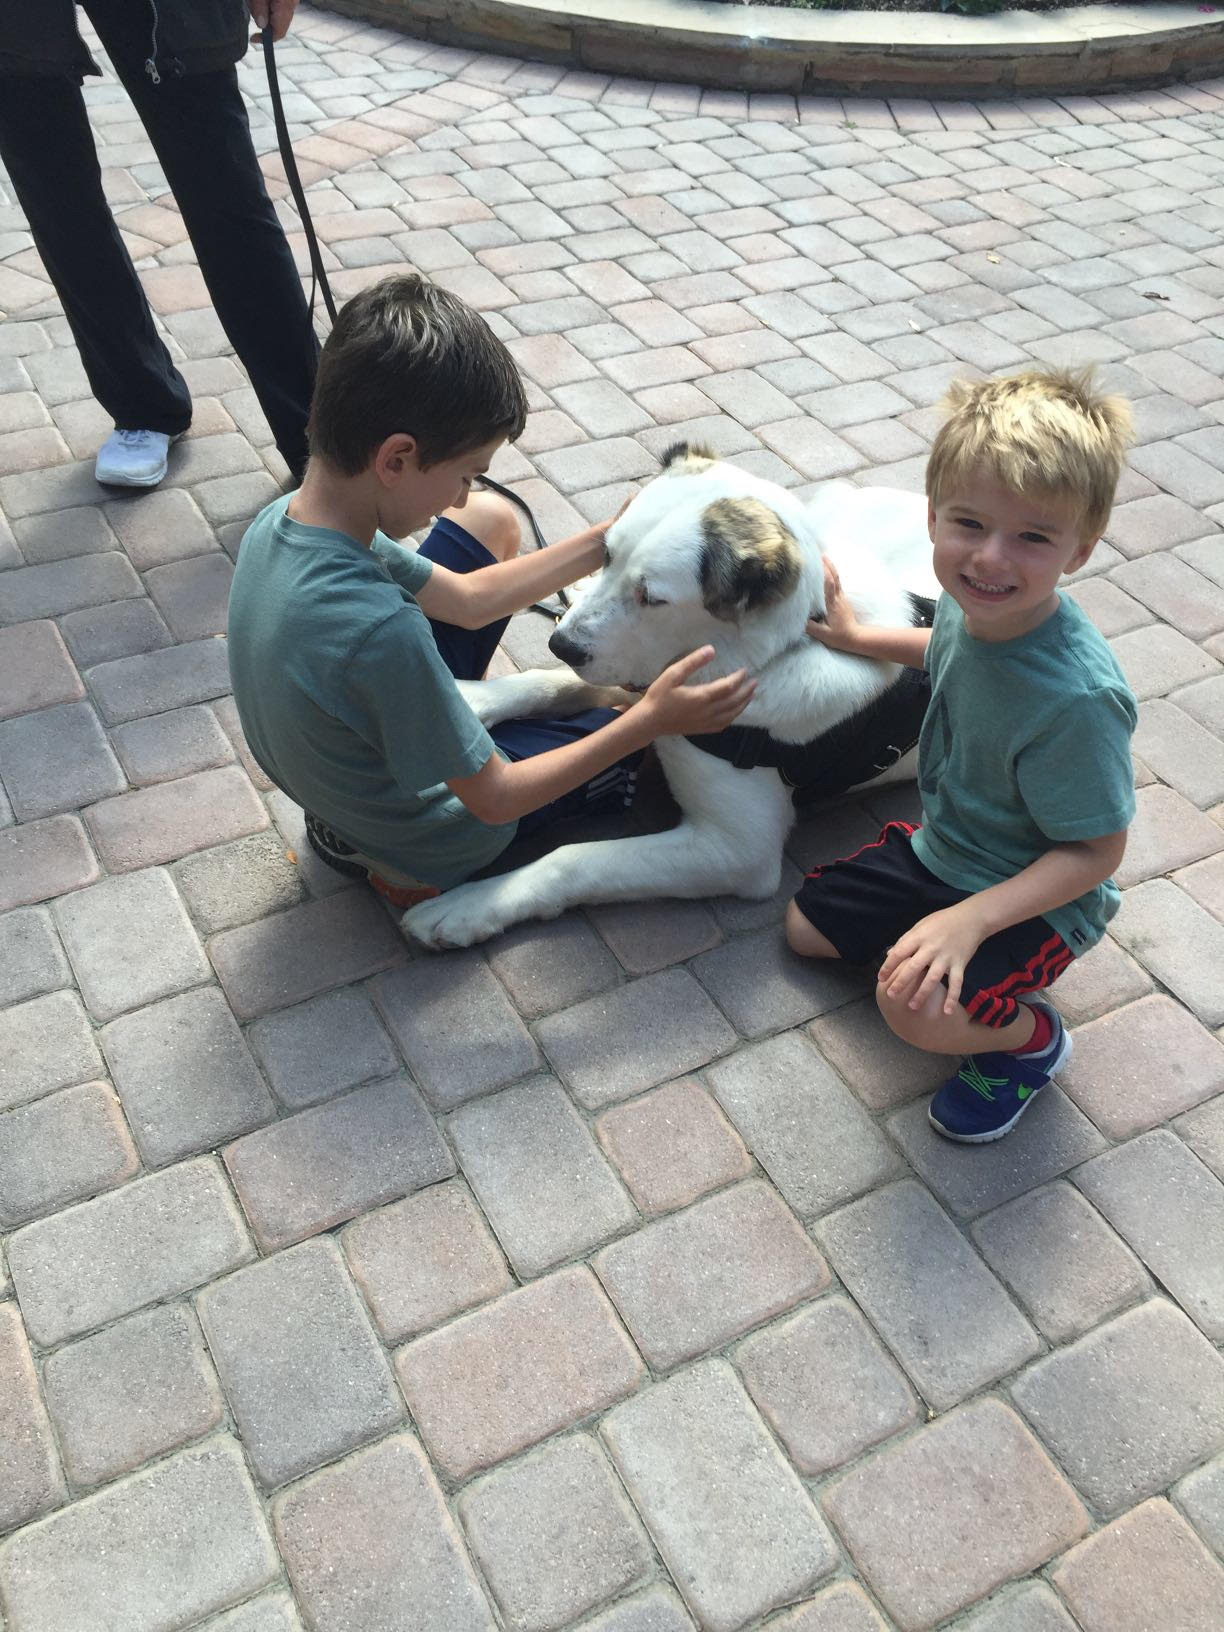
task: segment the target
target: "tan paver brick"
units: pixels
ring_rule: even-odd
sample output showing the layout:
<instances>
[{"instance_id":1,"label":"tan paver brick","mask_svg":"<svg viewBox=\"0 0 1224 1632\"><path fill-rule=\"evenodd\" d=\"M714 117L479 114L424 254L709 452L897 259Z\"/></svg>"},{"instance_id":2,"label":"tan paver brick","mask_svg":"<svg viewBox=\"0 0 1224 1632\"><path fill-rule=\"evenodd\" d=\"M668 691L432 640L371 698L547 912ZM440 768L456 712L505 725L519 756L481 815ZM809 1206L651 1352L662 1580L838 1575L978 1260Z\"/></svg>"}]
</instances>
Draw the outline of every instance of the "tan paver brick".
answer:
<instances>
[{"instance_id":1,"label":"tan paver brick","mask_svg":"<svg viewBox=\"0 0 1224 1632\"><path fill-rule=\"evenodd\" d=\"M771 1624L780 1632L887 1632L885 1624L861 1587L851 1582L840 1582L819 1594L807 1604L780 1617Z\"/></svg>"},{"instance_id":2,"label":"tan paver brick","mask_svg":"<svg viewBox=\"0 0 1224 1632\"><path fill-rule=\"evenodd\" d=\"M646 1370L592 1273L582 1266L554 1273L398 1350L395 1366L411 1412L437 1466L449 1478L461 1480L614 1403L636 1388Z\"/></svg>"},{"instance_id":3,"label":"tan paver brick","mask_svg":"<svg viewBox=\"0 0 1224 1632\"><path fill-rule=\"evenodd\" d=\"M752 1163L743 1143L710 1096L696 1081L684 1080L651 1091L639 1099L605 1112L596 1122L596 1132L604 1148L619 1169L636 1203L646 1212L665 1212L689 1204L707 1191L747 1176Z\"/></svg>"},{"instance_id":4,"label":"tan paver brick","mask_svg":"<svg viewBox=\"0 0 1224 1632\"><path fill-rule=\"evenodd\" d=\"M117 1099L106 1083L90 1083L64 1089L0 1115L0 1225L10 1227L122 1183L138 1171L139 1160Z\"/></svg>"},{"instance_id":5,"label":"tan paver brick","mask_svg":"<svg viewBox=\"0 0 1224 1632\"><path fill-rule=\"evenodd\" d=\"M1224 1050L1204 1027L1167 996L1155 994L1126 1005L1076 1029L1074 1056L1061 1074L1067 1092L1111 1139L1129 1138L1224 1090ZM1145 887L1175 890L1173 885L1153 885ZM1135 949L1142 957L1147 949L1136 943Z\"/></svg>"}]
</instances>

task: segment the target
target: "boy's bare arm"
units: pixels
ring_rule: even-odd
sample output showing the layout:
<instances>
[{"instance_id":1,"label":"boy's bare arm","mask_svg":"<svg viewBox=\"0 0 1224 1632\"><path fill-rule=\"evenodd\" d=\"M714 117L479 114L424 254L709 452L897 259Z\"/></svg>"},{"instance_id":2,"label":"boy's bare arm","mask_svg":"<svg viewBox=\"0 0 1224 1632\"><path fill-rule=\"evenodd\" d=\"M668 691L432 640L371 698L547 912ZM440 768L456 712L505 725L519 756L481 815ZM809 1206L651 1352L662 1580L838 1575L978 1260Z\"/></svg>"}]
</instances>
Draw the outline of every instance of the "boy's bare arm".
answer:
<instances>
[{"instance_id":1,"label":"boy's bare arm","mask_svg":"<svg viewBox=\"0 0 1224 1632\"><path fill-rule=\"evenodd\" d=\"M923 669L931 631L924 627L886 628L860 623L849 601L842 590L836 570L827 557L824 562L826 611L823 620L810 619L806 625L808 636L833 649L881 661L899 663L912 668Z\"/></svg>"},{"instance_id":2,"label":"boy's bare arm","mask_svg":"<svg viewBox=\"0 0 1224 1632\"><path fill-rule=\"evenodd\" d=\"M917 1012L942 980L949 985L944 1014L956 1012L965 967L984 939L1008 927L1068 904L1114 874L1124 854L1127 834L1124 830L1101 837L1055 845L1010 879L973 894L964 901L923 918L894 943L877 977L892 998L903 998L909 993L908 1006Z\"/></svg>"},{"instance_id":3,"label":"boy's bare arm","mask_svg":"<svg viewBox=\"0 0 1224 1632\"><path fill-rule=\"evenodd\" d=\"M451 780L447 785L478 820L493 825L514 820L555 800L662 735L715 732L728 726L748 704L757 684L743 670L705 685L689 686L683 683L712 659L713 649L706 646L669 666L635 705L602 728L573 743L512 764L494 753L476 775Z\"/></svg>"},{"instance_id":4,"label":"boy's bare arm","mask_svg":"<svg viewBox=\"0 0 1224 1632\"><path fill-rule=\"evenodd\" d=\"M604 534L608 523L600 523L560 543L460 575L436 563L428 580L415 597L428 618L470 629L478 629L525 607L601 567L604 559Z\"/></svg>"}]
</instances>

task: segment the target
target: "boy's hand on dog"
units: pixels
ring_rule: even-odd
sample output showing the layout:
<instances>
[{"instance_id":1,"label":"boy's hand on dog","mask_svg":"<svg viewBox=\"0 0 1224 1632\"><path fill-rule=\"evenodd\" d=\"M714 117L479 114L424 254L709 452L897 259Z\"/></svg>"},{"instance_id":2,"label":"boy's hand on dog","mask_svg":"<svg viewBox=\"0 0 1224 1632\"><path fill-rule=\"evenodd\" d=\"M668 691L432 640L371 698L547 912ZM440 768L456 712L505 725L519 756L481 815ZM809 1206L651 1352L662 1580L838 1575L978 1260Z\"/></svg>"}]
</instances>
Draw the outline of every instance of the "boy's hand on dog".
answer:
<instances>
[{"instance_id":1,"label":"boy's hand on dog","mask_svg":"<svg viewBox=\"0 0 1224 1632\"><path fill-rule=\"evenodd\" d=\"M957 1011L965 969L983 939L982 927L967 901L926 916L913 926L891 947L878 975L878 983L892 1000L907 1001L910 1011L919 1011L941 984L946 982L947 993L942 1006L943 1013L950 1016Z\"/></svg>"},{"instance_id":2,"label":"boy's hand on dog","mask_svg":"<svg viewBox=\"0 0 1224 1632\"><path fill-rule=\"evenodd\" d=\"M749 703L756 689L756 683L743 668L721 679L698 685L687 685L687 681L714 658L714 648L707 645L671 664L649 687L638 707L648 710L654 736L714 733L730 725Z\"/></svg>"},{"instance_id":3,"label":"boy's hand on dog","mask_svg":"<svg viewBox=\"0 0 1224 1632\"><path fill-rule=\"evenodd\" d=\"M825 613L823 619L812 617L806 623L806 632L809 637L836 650L852 651L859 632L858 620L848 599L843 593L837 570L826 556L823 561L825 598Z\"/></svg>"}]
</instances>

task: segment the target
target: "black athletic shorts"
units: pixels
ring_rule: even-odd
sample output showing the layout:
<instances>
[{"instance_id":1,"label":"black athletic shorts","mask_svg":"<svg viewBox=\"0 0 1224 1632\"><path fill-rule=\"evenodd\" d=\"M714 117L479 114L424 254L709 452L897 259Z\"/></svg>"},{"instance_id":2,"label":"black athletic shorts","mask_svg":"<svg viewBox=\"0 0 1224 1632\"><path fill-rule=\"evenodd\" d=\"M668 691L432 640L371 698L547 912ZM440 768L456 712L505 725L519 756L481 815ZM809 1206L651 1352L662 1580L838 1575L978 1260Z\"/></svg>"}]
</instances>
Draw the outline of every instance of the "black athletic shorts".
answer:
<instances>
[{"instance_id":1,"label":"black athletic shorts","mask_svg":"<svg viewBox=\"0 0 1224 1632\"><path fill-rule=\"evenodd\" d=\"M871 965L881 961L895 941L924 917L966 899L972 893L942 883L914 854L910 836L916 829L911 823L888 822L878 838L851 855L811 871L794 898L799 910L848 963ZM966 966L960 1002L972 1020L991 1027L1002 1027L1018 1014L1017 997L1049 986L1072 962L1072 952L1046 919L1035 916L985 939Z\"/></svg>"}]
</instances>

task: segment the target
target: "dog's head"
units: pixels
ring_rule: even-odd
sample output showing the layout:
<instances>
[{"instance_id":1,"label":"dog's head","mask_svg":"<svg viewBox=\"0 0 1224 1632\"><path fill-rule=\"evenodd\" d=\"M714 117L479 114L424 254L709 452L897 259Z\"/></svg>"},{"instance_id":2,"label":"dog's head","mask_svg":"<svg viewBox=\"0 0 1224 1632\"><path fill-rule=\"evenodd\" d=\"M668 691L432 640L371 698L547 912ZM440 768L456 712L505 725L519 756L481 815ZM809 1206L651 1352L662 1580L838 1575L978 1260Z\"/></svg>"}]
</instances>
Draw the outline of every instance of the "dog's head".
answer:
<instances>
[{"instance_id":1,"label":"dog's head","mask_svg":"<svg viewBox=\"0 0 1224 1632\"><path fill-rule=\"evenodd\" d=\"M703 644L734 650L732 666L743 660L739 638L799 591L804 564L802 506L783 490L720 461L705 447L680 442L664 455L662 473L639 494L608 531L606 567L579 602L561 620L550 644L555 653L596 684L648 685L668 663Z\"/></svg>"}]
</instances>

